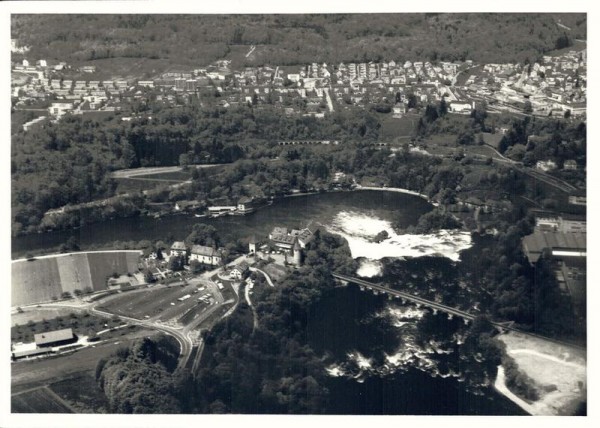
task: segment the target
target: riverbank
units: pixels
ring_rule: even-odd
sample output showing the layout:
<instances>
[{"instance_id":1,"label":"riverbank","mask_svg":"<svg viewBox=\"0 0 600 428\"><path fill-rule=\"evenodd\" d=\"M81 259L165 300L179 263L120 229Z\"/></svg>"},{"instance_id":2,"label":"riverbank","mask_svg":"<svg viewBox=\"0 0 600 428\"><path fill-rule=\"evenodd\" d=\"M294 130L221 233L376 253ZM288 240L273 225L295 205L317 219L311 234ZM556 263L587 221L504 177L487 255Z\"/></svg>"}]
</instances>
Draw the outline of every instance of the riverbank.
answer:
<instances>
[{"instance_id":1,"label":"riverbank","mask_svg":"<svg viewBox=\"0 0 600 428\"><path fill-rule=\"evenodd\" d=\"M526 401L509 390L506 384L506 378L503 366L499 366L498 374L494 386L497 391L512 401L531 415L572 415L579 414L581 408L587 402L587 384L586 351L580 349L519 334L514 332L501 335L497 338L506 346L506 351L515 361L520 371L527 375L532 381L539 394L539 398L534 401Z\"/></svg>"}]
</instances>

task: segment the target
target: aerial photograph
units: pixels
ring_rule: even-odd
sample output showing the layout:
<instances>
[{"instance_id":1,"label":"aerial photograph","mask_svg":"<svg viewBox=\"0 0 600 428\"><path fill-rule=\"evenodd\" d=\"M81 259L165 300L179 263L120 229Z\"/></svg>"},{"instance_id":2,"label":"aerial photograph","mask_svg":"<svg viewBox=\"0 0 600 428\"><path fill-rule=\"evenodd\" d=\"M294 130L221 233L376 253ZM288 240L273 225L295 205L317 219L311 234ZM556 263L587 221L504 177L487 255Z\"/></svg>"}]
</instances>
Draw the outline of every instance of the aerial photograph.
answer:
<instances>
[{"instance_id":1,"label":"aerial photograph","mask_svg":"<svg viewBox=\"0 0 600 428\"><path fill-rule=\"evenodd\" d=\"M587 13L445 13L165 14L71 13L59 8L55 13L14 13L10 15L10 123L10 271L10 354L3 359L10 368L10 415L81 414L242 415L587 416L586 193Z\"/></svg>"}]
</instances>

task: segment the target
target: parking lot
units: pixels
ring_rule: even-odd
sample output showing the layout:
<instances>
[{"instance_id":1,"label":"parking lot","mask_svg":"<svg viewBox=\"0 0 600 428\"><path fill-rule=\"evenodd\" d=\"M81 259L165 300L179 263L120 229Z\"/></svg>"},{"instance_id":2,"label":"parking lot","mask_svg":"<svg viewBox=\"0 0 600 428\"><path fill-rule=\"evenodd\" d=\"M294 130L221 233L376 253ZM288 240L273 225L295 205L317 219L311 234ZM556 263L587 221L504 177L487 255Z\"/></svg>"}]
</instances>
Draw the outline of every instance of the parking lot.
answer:
<instances>
[{"instance_id":1,"label":"parking lot","mask_svg":"<svg viewBox=\"0 0 600 428\"><path fill-rule=\"evenodd\" d=\"M209 286L198 281L194 281L185 286L164 286L158 285L143 291L132 294L125 293L99 306L98 309L105 310L112 313L139 319L166 322L170 321L175 322L182 321L184 325L196 318L193 314L199 314L211 305L215 305L219 299L214 297L214 290Z\"/></svg>"}]
</instances>

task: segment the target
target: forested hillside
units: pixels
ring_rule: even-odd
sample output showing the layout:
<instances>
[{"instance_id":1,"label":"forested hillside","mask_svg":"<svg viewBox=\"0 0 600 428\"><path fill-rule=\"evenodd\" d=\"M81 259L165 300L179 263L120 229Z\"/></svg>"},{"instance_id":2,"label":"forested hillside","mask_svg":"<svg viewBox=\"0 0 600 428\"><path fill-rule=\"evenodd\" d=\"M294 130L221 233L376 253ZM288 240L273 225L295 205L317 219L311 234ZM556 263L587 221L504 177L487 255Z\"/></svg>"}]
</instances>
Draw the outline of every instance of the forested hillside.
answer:
<instances>
[{"instance_id":1,"label":"forested hillside","mask_svg":"<svg viewBox=\"0 0 600 428\"><path fill-rule=\"evenodd\" d=\"M31 46L28 57L60 60L75 63L112 58L144 58L161 60L164 67L174 64L201 66L222 58L232 58L236 66L269 64L288 65L321 62L397 60L473 60L479 62L508 62L532 60L553 49L564 47L576 39L586 39L586 14L478 14L371 14L293 15L15 15L12 19L12 36L22 45ZM254 55L247 58L240 52L246 53L250 45L260 46Z\"/></svg>"}]
</instances>

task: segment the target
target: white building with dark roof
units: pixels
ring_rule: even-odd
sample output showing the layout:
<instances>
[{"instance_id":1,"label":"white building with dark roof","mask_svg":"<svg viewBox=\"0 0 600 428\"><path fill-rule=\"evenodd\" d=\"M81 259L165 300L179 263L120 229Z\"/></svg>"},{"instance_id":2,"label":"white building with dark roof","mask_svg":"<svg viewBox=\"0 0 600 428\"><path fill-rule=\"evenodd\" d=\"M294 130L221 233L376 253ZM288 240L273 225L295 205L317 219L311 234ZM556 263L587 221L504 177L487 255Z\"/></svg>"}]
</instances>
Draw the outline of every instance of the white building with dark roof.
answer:
<instances>
[{"instance_id":1,"label":"white building with dark roof","mask_svg":"<svg viewBox=\"0 0 600 428\"><path fill-rule=\"evenodd\" d=\"M176 256L180 256L185 255L187 251L187 247L183 241L175 241L171 247L170 251L170 255L171 257Z\"/></svg>"}]
</instances>

